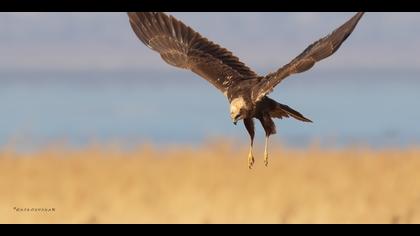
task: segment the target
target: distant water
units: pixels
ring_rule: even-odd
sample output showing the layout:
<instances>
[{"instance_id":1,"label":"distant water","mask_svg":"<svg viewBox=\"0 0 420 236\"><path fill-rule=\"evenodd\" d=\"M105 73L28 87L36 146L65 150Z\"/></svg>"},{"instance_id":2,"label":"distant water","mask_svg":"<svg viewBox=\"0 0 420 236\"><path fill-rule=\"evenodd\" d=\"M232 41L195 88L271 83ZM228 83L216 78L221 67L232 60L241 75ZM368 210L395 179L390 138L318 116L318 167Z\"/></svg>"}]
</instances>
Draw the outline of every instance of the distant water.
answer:
<instances>
[{"instance_id":1,"label":"distant water","mask_svg":"<svg viewBox=\"0 0 420 236\"><path fill-rule=\"evenodd\" d=\"M161 72L154 71L102 72L0 72L0 146L13 145L21 149L36 148L52 143L65 142L72 146L81 147L93 143L116 143L127 146L150 142L159 145L189 144L197 145L211 138L223 137L236 140L242 143L248 143L248 136L242 124L235 126L230 121L227 101L225 97L205 81L188 72L175 69ZM282 82L270 96L279 102L289 105L314 121L311 125L294 120L275 120L279 132L272 141L303 148L315 141L324 146L340 147L348 145L361 144L375 147L420 145L420 88L419 71L383 72L369 70L363 71L327 71L316 70L303 74L297 75ZM263 143L263 130L257 123L257 143Z\"/></svg>"}]
</instances>

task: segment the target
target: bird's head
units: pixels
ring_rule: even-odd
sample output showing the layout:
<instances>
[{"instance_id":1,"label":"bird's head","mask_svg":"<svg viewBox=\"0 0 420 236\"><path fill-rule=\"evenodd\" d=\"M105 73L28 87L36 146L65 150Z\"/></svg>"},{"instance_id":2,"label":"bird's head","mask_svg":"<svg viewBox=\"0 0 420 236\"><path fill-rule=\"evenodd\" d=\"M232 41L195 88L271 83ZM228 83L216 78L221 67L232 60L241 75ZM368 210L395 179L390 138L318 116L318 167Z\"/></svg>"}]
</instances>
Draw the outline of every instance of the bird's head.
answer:
<instances>
[{"instance_id":1,"label":"bird's head","mask_svg":"<svg viewBox=\"0 0 420 236\"><path fill-rule=\"evenodd\" d=\"M236 125L238 121L245 118L246 112L246 104L243 98L241 97L231 100L233 101L230 104L230 115L233 123Z\"/></svg>"}]
</instances>

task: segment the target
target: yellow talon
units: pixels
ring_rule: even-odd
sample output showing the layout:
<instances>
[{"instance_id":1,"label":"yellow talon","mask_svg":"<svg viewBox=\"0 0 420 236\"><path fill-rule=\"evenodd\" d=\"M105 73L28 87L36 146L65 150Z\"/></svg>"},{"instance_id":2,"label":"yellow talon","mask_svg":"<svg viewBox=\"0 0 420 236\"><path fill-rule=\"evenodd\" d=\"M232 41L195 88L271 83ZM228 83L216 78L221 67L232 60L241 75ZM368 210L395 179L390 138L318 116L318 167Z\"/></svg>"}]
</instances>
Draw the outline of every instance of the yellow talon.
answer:
<instances>
[{"instance_id":1,"label":"yellow talon","mask_svg":"<svg viewBox=\"0 0 420 236\"><path fill-rule=\"evenodd\" d=\"M268 165L268 142L269 136L266 136L265 142L264 157L264 161L266 168Z\"/></svg>"},{"instance_id":2,"label":"yellow talon","mask_svg":"<svg viewBox=\"0 0 420 236\"><path fill-rule=\"evenodd\" d=\"M265 151L264 156L264 161L266 168L268 165L268 153L269 152Z\"/></svg>"},{"instance_id":3,"label":"yellow talon","mask_svg":"<svg viewBox=\"0 0 420 236\"><path fill-rule=\"evenodd\" d=\"M249 169L252 169L254 162L254 158L252 152L252 148L251 148L248 155L248 165Z\"/></svg>"}]
</instances>

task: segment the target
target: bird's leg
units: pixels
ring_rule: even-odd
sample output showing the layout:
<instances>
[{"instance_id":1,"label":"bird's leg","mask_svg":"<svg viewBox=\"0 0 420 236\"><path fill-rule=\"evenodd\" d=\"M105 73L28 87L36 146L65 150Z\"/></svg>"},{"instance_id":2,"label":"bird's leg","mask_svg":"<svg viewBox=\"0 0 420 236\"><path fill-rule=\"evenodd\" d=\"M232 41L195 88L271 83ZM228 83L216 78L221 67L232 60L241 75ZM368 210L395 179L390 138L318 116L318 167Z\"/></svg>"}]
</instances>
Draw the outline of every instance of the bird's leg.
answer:
<instances>
[{"instance_id":1,"label":"bird's leg","mask_svg":"<svg viewBox=\"0 0 420 236\"><path fill-rule=\"evenodd\" d=\"M252 119L253 118L248 118L244 119L244 124L250 136L250 147L248 155L248 168L251 169L254 163L253 148L253 142L255 133L254 130L254 123Z\"/></svg>"},{"instance_id":2,"label":"bird's leg","mask_svg":"<svg viewBox=\"0 0 420 236\"><path fill-rule=\"evenodd\" d=\"M270 116L266 115L260 119L260 120L263 127L265 131L266 136L265 141L264 158L264 162L265 166L268 166L268 146L269 136L276 133L276 128L274 123Z\"/></svg>"},{"instance_id":3,"label":"bird's leg","mask_svg":"<svg viewBox=\"0 0 420 236\"><path fill-rule=\"evenodd\" d=\"M248 168L251 169L252 169L254 163L253 148L253 140L251 140L250 149L249 148L248 159Z\"/></svg>"},{"instance_id":4,"label":"bird's leg","mask_svg":"<svg viewBox=\"0 0 420 236\"><path fill-rule=\"evenodd\" d=\"M267 168L268 165L268 147L269 135L266 135L265 142L264 157L264 163Z\"/></svg>"}]
</instances>

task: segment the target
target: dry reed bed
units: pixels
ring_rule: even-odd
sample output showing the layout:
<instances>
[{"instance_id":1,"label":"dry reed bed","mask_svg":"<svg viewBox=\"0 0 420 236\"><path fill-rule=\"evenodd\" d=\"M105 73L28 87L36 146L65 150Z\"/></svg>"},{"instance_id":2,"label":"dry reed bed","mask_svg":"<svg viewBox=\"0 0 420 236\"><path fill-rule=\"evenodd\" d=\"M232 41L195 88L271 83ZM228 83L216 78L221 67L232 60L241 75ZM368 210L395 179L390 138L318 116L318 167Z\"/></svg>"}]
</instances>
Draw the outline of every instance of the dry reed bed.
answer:
<instances>
[{"instance_id":1,"label":"dry reed bed","mask_svg":"<svg viewBox=\"0 0 420 236\"><path fill-rule=\"evenodd\" d=\"M399 150L374 150L366 148L351 148L340 150L324 150L314 147L300 150L279 148L272 151L269 168L263 166L261 150L256 150L256 167L251 171L247 169L247 151L244 147L236 151L230 143L206 145L200 148L177 147L162 150L147 146L129 151L122 151L115 147L93 147L82 150L74 150L63 148L51 148L28 154L19 154L9 150L0 151L0 223L7 223L420 223L420 148L410 148ZM13 207L24 208L55 208L54 212L41 211L37 212L17 211Z\"/></svg>"}]
</instances>

